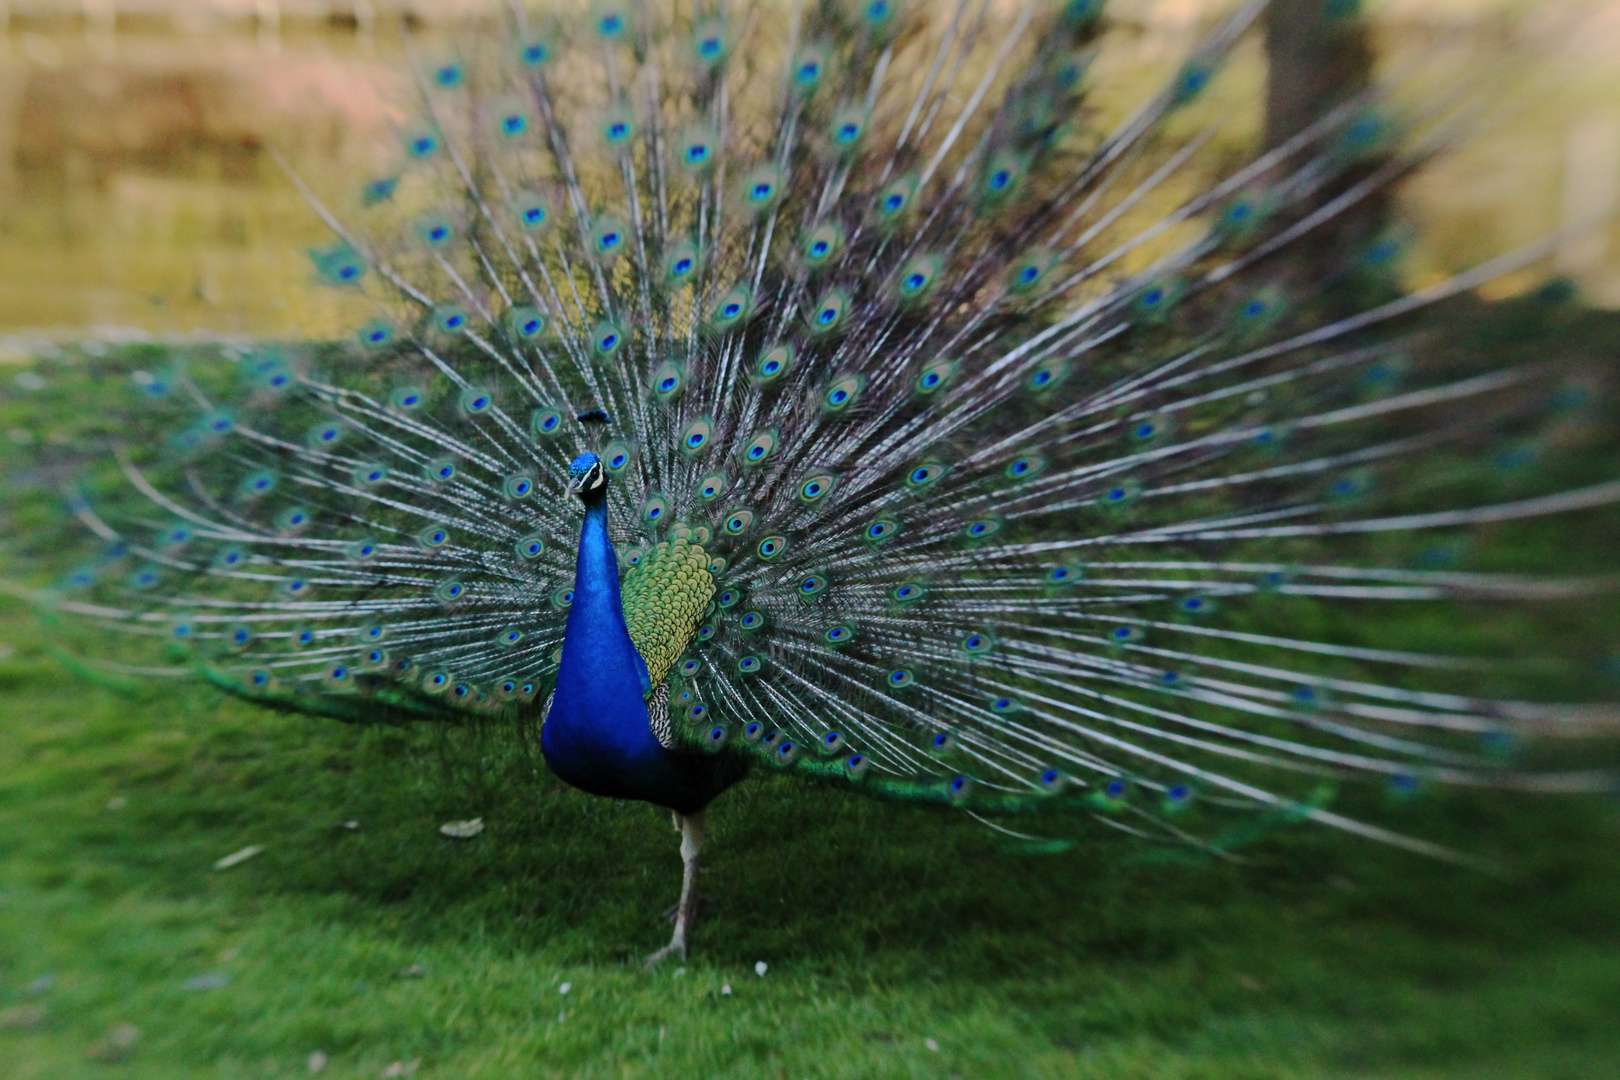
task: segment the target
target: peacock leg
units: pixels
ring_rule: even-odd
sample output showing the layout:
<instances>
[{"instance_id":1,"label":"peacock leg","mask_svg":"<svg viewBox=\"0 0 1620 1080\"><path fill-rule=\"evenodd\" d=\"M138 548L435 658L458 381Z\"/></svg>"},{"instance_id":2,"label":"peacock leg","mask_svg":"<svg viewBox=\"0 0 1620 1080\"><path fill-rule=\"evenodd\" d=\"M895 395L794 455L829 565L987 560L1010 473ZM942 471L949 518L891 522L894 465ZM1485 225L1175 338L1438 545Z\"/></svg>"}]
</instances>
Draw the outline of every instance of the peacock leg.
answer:
<instances>
[{"instance_id":1,"label":"peacock leg","mask_svg":"<svg viewBox=\"0 0 1620 1080\"><path fill-rule=\"evenodd\" d=\"M685 960L687 953L687 932L694 918L697 898L696 881L699 854L704 842L703 811L688 815L674 814L675 822L682 835L680 850L684 865L682 891L676 915L675 927L670 943L647 958L645 964L648 969L676 952Z\"/></svg>"}]
</instances>

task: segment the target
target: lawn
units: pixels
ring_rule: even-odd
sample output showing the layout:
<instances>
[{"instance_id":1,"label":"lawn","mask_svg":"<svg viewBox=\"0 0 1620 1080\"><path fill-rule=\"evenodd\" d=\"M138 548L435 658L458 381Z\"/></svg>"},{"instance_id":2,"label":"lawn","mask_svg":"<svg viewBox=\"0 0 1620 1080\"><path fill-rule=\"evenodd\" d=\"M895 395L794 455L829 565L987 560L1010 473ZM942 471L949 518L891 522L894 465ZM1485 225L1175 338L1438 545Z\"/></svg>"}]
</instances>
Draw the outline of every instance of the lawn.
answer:
<instances>
[{"instance_id":1,"label":"lawn","mask_svg":"<svg viewBox=\"0 0 1620 1080\"><path fill-rule=\"evenodd\" d=\"M675 834L657 809L588 798L561 786L514 732L365 729L258 712L199 687L88 687L51 660L29 611L14 603L3 609L0 717L0 1073L10 1078L307 1076L314 1053L327 1076L830 1077L1600 1077L1620 1062L1620 808L1611 800L1441 797L1405 808L1408 827L1492 853L1498 872L1467 870L1305 829L1276 835L1237 861L1153 865L1134 846L1098 836L1058 856L1019 856L974 820L754 778L715 804L697 947L689 963L644 974L637 959L662 943L679 881ZM440 836L441 823L481 817L487 827L469 841ZM213 862L252 844L263 854L222 871Z\"/></svg>"},{"instance_id":2,"label":"lawn","mask_svg":"<svg viewBox=\"0 0 1620 1080\"><path fill-rule=\"evenodd\" d=\"M84 682L58 663L33 611L0 599L0 1078L296 1076L360 1077L1049 1078L1592 1078L1620 1073L1620 799L1430 792L1406 803L1348 790L1339 809L1482 856L1494 869L1465 869L1313 828L1284 829L1232 858L1172 860L1097 826L1064 852L1037 856L965 815L889 805L757 775L713 807L692 959L646 974L639 959L663 943L680 882L676 835L662 811L583 796L552 778L524 730L492 721L480 729L357 727L259 711L197 685ZM163 358L129 354L48 367L35 388L0 395L6 476L24 478L6 509L8 574L31 569L29 546L50 548L56 489L46 462L125 422L95 386L128 382L121 369ZM1556 526L1506 530L1468 554L1464 567L1574 572L1612 567L1613 512ZM1616 634L1614 606L1598 596L1548 614L1538 651L1569 655L1593 683ZM1540 314L1520 333L1470 317L1468 332L1525 352L1554 335L1571 358L1612 359L1620 324L1608 317L1546 325ZM1568 456L1569 487L1615 473L1613 438ZM1485 647L1529 642L1532 623L1499 619L1466 628ZM1415 620L1376 626L1385 645L1422 647L1438 629ZM485 828L469 840L441 836L440 825L480 818ZM1589 699L1614 689L1557 682L1544 690ZM215 861L253 845L263 852L223 870Z\"/></svg>"}]
</instances>

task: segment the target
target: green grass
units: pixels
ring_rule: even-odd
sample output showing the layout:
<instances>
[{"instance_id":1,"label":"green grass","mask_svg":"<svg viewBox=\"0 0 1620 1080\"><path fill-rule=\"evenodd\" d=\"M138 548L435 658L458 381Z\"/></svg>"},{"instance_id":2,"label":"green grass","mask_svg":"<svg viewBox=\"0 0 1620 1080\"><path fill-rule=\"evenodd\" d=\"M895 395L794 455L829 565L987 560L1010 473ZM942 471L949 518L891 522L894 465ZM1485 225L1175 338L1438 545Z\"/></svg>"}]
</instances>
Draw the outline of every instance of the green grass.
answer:
<instances>
[{"instance_id":1,"label":"green grass","mask_svg":"<svg viewBox=\"0 0 1620 1080\"><path fill-rule=\"evenodd\" d=\"M191 686L133 695L74 681L47 657L31 615L13 605L0 616L0 638L17 650L0 669L0 1024L0 1076L298 1077L316 1049L330 1056L324 1076L381 1077L392 1063L420 1061L419 1077L1178 1077L1599 1077L1620 1061L1620 817L1613 802L1483 797L1418 803L1402 812L1419 832L1493 852L1503 871L1484 875L1306 829L1273 836L1238 863L1147 866L1134 846L1098 836L1057 857L1017 857L973 820L754 779L713 808L703 916L691 962L646 975L637 961L668 935L659 917L678 891L676 837L662 812L591 798L562 787L510 732L367 729L262 713ZM140 1031L123 1062L108 1065L106 1033L123 1023ZM471 842L441 838L440 822L481 816L488 828ZM218 873L212 861L251 843L266 846L261 857ZM185 980L219 972L222 988L188 991Z\"/></svg>"},{"instance_id":2,"label":"green grass","mask_svg":"<svg viewBox=\"0 0 1620 1080\"><path fill-rule=\"evenodd\" d=\"M886 805L764 777L750 780L714 805L701 890L707 899L690 963L644 974L638 960L668 938L661 916L680 888L676 836L659 810L587 797L561 786L515 730L362 729L255 710L191 684L118 690L79 681L50 659L38 622L19 604L0 607L0 823L0 1077L295 1077L317 1049L330 1057L323 1076L381 1077L392 1063L420 1062L417 1077L1000 1078L1247 1080L1276 1077L1595 1078L1614 1073L1620 1045L1620 802L1438 794L1398 807L1348 791L1338 809L1493 859L1498 873L1461 869L1311 828L1277 832L1233 862L1158 863L1100 826L1057 856L1017 856L999 834L961 815ZM0 464L23 479L4 502L8 566L57 553L55 479L122 418L112 404L132 354L53 370L48 390L0 395L0 427L34 435L0 447ZM1612 514L1558 527L1501 529L1464 567L1576 572L1613 566ZM1486 654L1535 640L1594 674L1591 659L1612 652L1615 611L1599 597L1570 609L1487 619L1463 630ZM1292 611L1313 630L1385 634L1369 644L1422 647L1460 632L1455 620L1310 625L1311 611ZM1617 327L1571 333L1537 323L1515 347L1529 349L1546 334L1607 364ZM1615 459L1607 448L1569 453L1572 487ZM482 816L488 828L470 842L440 837L441 822ZM253 843L261 857L217 873L213 861ZM123 1024L140 1032L121 1060L108 1034ZM1561 682L1542 691L1587 699L1601 691ZM187 990L188 979L219 975L225 985Z\"/></svg>"}]
</instances>

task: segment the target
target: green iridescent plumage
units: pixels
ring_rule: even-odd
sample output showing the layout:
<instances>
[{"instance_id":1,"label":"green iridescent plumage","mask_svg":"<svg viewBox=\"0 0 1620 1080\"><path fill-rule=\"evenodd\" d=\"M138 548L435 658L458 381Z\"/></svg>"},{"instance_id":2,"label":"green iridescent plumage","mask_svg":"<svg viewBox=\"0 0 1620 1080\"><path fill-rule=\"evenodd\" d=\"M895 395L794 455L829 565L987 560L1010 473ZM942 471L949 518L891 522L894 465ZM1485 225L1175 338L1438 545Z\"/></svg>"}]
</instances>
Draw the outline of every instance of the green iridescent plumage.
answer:
<instances>
[{"instance_id":1,"label":"green iridescent plumage","mask_svg":"<svg viewBox=\"0 0 1620 1080\"><path fill-rule=\"evenodd\" d=\"M654 544L625 575L621 584L622 605L631 640L646 665L650 681L656 686L665 680L678 659L692 643L699 623L717 591L709 567L709 556L702 547L681 537Z\"/></svg>"}]
</instances>

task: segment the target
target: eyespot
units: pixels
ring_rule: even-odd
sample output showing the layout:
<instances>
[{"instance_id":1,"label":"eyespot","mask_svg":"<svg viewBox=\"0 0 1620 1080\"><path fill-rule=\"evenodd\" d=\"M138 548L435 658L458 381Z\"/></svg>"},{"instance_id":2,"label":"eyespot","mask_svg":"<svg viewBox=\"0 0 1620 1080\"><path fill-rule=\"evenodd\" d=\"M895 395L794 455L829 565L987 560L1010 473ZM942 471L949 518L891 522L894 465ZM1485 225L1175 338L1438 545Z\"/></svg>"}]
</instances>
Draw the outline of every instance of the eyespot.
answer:
<instances>
[{"instance_id":1,"label":"eyespot","mask_svg":"<svg viewBox=\"0 0 1620 1080\"><path fill-rule=\"evenodd\" d=\"M881 221L888 223L895 222L910 205L915 190L913 181L907 179L891 183L879 193L877 203L878 215Z\"/></svg>"},{"instance_id":2,"label":"eyespot","mask_svg":"<svg viewBox=\"0 0 1620 1080\"><path fill-rule=\"evenodd\" d=\"M983 195L987 201L994 203L1007 196L1017 188L1024 172L1024 164L1018 155L1010 151L1004 150L992 155L982 175Z\"/></svg>"},{"instance_id":3,"label":"eyespot","mask_svg":"<svg viewBox=\"0 0 1620 1080\"><path fill-rule=\"evenodd\" d=\"M634 133L634 120L628 110L621 106L610 109L600 129L604 139L610 146L620 146L628 142Z\"/></svg>"},{"instance_id":4,"label":"eyespot","mask_svg":"<svg viewBox=\"0 0 1620 1080\"><path fill-rule=\"evenodd\" d=\"M740 601L742 594L740 590L733 588L728 588L720 592L717 598L717 603L720 608L728 608L733 606Z\"/></svg>"},{"instance_id":5,"label":"eyespot","mask_svg":"<svg viewBox=\"0 0 1620 1080\"><path fill-rule=\"evenodd\" d=\"M740 674L757 674L762 668L762 662L759 657L750 655L740 659L737 665L737 669Z\"/></svg>"},{"instance_id":6,"label":"eyespot","mask_svg":"<svg viewBox=\"0 0 1620 1080\"><path fill-rule=\"evenodd\" d=\"M781 178L778 170L771 166L762 166L749 173L744 179L742 187L744 203L758 213L767 210L775 204L781 188Z\"/></svg>"},{"instance_id":7,"label":"eyespot","mask_svg":"<svg viewBox=\"0 0 1620 1080\"><path fill-rule=\"evenodd\" d=\"M343 439L346 433L344 425L332 421L318 424L311 428L306 437L306 441L319 450L338 445Z\"/></svg>"},{"instance_id":8,"label":"eyespot","mask_svg":"<svg viewBox=\"0 0 1620 1080\"><path fill-rule=\"evenodd\" d=\"M915 681L913 673L908 669L896 669L888 673L887 684L892 689L899 689L911 686Z\"/></svg>"},{"instance_id":9,"label":"eyespot","mask_svg":"<svg viewBox=\"0 0 1620 1080\"><path fill-rule=\"evenodd\" d=\"M327 284L343 287L357 285L365 274L365 265L358 253L345 242L309 253L317 271Z\"/></svg>"},{"instance_id":10,"label":"eyespot","mask_svg":"<svg viewBox=\"0 0 1620 1080\"><path fill-rule=\"evenodd\" d=\"M709 20L700 24L694 32L693 39L693 50L698 60L702 63L712 65L724 58L727 48L727 41L722 24L717 20Z\"/></svg>"},{"instance_id":11,"label":"eyespot","mask_svg":"<svg viewBox=\"0 0 1620 1080\"><path fill-rule=\"evenodd\" d=\"M816 473L806 478L801 482L799 490L799 497L802 502L812 505L818 503L834 490L837 484L837 478L835 474L827 473Z\"/></svg>"},{"instance_id":12,"label":"eyespot","mask_svg":"<svg viewBox=\"0 0 1620 1080\"><path fill-rule=\"evenodd\" d=\"M760 359L756 365L754 375L755 379L762 384L772 382L787 372L792 366L795 355L793 348L789 345L779 344L768 350Z\"/></svg>"},{"instance_id":13,"label":"eyespot","mask_svg":"<svg viewBox=\"0 0 1620 1080\"><path fill-rule=\"evenodd\" d=\"M309 511L302 508L295 507L283 511L277 518L277 525L280 531L287 533L295 533L307 527L312 522L312 517Z\"/></svg>"},{"instance_id":14,"label":"eyespot","mask_svg":"<svg viewBox=\"0 0 1620 1080\"><path fill-rule=\"evenodd\" d=\"M449 335L461 332L467 329L469 324L468 316L460 307L453 305L442 305L435 310L433 317L433 324L440 333Z\"/></svg>"},{"instance_id":15,"label":"eyespot","mask_svg":"<svg viewBox=\"0 0 1620 1080\"><path fill-rule=\"evenodd\" d=\"M424 547L430 549L438 549L447 545L450 540L450 534L444 526L430 526L418 533L418 541Z\"/></svg>"},{"instance_id":16,"label":"eyespot","mask_svg":"<svg viewBox=\"0 0 1620 1080\"><path fill-rule=\"evenodd\" d=\"M856 107L849 107L836 114L830 126L830 131L833 143L840 149L848 149L854 146L865 130L866 118L863 110Z\"/></svg>"},{"instance_id":17,"label":"eyespot","mask_svg":"<svg viewBox=\"0 0 1620 1080\"><path fill-rule=\"evenodd\" d=\"M865 378L856 374L836 379L823 392L823 408L829 412L840 412L851 408L859 398L865 383Z\"/></svg>"},{"instance_id":18,"label":"eyespot","mask_svg":"<svg viewBox=\"0 0 1620 1080\"><path fill-rule=\"evenodd\" d=\"M728 515L723 526L726 533L737 536L747 530L752 523L754 515L749 509L738 509Z\"/></svg>"},{"instance_id":19,"label":"eyespot","mask_svg":"<svg viewBox=\"0 0 1620 1080\"><path fill-rule=\"evenodd\" d=\"M910 261L902 267L897 278L899 295L902 301L909 302L919 300L929 292L938 274L940 264L936 257L924 256Z\"/></svg>"},{"instance_id":20,"label":"eyespot","mask_svg":"<svg viewBox=\"0 0 1620 1080\"><path fill-rule=\"evenodd\" d=\"M848 644L854 640L855 634L853 628L845 624L837 624L827 629L823 636L827 644L836 647Z\"/></svg>"},{"instance_id":21,"label":"eyespot","mask_svg":"<svg viewBox=\"0 0 1620 1080\"><path fill-rule=\"evenodd\" d=\"M550 59L551 53L550 47L547 43L539 41L528 41L520 45L518 54L520 63L529 68L537 68L542 66Z\"/></svg>"},{"instance_id":22,"label":"eyespot","mask_svg":"<svg viewBox=\"0 0 1620 1080\"><path fill-rule=\"evenodd\" d=\"M774 559L781 555L787 548L787 541L784 537L772 535L761 540L756 549L758 555L762 560L769 561Z\"/></svg>"},{"instance_id":23,"label":"eyespot","mask_svg":"<svg viewBox=\"0 0 1620 1080\"><path fill-rule=\"evenodd\" d=\"M888 519L879 519L869 524L865 531L865 537L870 542L882 542L891 539L898 531L898 523Z\"/></svg>"},{"instance_id":24,"label":"eyespot","mask_svg":"<svg viewBox=\"0 0 1620 1080\"><path fill-rule=\"evenodd\" d=\"M775 450L777 443L777 437L774 431L767 431L757 434L741 447L740 455L744 463L748 465L758 465L768 459Z\"/></svg>"},{"instance_id":25,"label":"eyespot","mask_svg":"<svg viewBox=\"0 0 1620 1080\"><path fill-rule=\"evenodd\" d=\"M476 387L471 387L464 390L460 397L460 402L463 412L471 416L481 415L489 411L494 405L493 395L488 390Z\"/></svg>"},{"instance_id":26,"label":"eyespot","mask_svg":"<svg viewBox=\"0 0 1620 1080\"><path fill-rule=\"evenodd\" d=\"M801 247L806 263L813 269L828 265L842 248L844 236L841 227L834 223L828 223L817 227L806 236Z\"/></svg>"},{"instance_id":27,"label":"eyespot","mask_svg":"<svg viewBox=\"0 0 1620 1080\"><path fill-rule=\"evenodd\" d=\"M738 621L739 628L745 631L752 631L761 628L765 621L763 614L756 611L750 611L741 616Z\"/></svg>"},{"instance_id":28,"label":"eyespot","mask_svg":"<svg viewBox=\"0 0 1620 1080\"><path fill-rule=\"evenodd\" d=\"M802 92L814 89L823 76L825 62L819 51L807 51L798 57L793 68L793 80L796 88Z\"/></svg>"},{"instance_id":29,"label":"eyespot","mask_svg":"<svg viewBox=\"0 0 1620 1080\"><path fill-rule=\"evenodd\" d=\"M574 598L574 590L566 585L553 591L549 598L554 608L565 609L571 606Z\"/></svg>"},{"instance_id":30,"label":"eyespot","mask_svg":"<svg viewBox=\"0 0 1620 1080\"><path fill-rule=\"evenodd\" d=\"M893 600L901 604L908 604L919 600L924 596L926 591L922 585L914 582L900 584L892 589L890 595Z\"/></svg>"},{"instance_id":31,"label":"eyespot","mask_svg":"<svg viewBox=\"0 0 1620 1080\"><path fill-rule=\"evenodd\" d=\"M669 514L670 507L668 500L661 495L652 495L644 501L641 513L642 519L650 524L660 524Z\"/></svg>"},{"instance_id":32,"label":"eyespot","mask_svg":"<svg viewBox=\"0 0 1620 1080\"><path fill-rule=\"evenodd\" d=\"M849 302L847 294L840 290L835 290L826 294L816 303L810 307L807 316L811 331L819 335L831 333L842 326Z\"/></svg>"},{"instance_id":33,"label":"eyespot","mask_svg":"<svg viewBox=\"0 0 1620 1080\"><path fill-rule=\"evenodd\" d=\"M801 579L798 586L799 593L804 596L812 596L817 595L827 587L827 579L821 574L808 574Z\"/></svg>"},{"instance_id":34,"label":"eyespot","mask_svg":"<svg viewBox=\"0 0 1620 1080\"><path fill-rule=\"evenodd\" d=\"M378 552L378 546L376 542L368 539L354 541L346 547L346 553L352 561L362 562L372 559Z\"/></svg>"},{"instance_id":35,"label":"eyespot","mask_svg":"<svg viewBox=\"0 0 1620 1080\"><path fill-rule=\"evenodd\" d=\"M919 374L914 385L916 392L924 396L931 395L944 388L952 378L957 367L953 361L936 361L925 366Z\"/></svg>"},{"instance_id":36,"label":"eyespot","mask_svg":"<svg viewBox=\"0 0 1620 1080\"><path fill-rule=\"evenodd\" d=\"M970 541L980 541L988 539L1000 531L1002 524L998 518L982 518L970 522L964 529L964 537Z\"/></svg>"},{"instance_id":37,"label":"eyespot","mask_svg":"<svg viewBox=\"0 0 1620 1080\"><path fill-rule=\"evenodd\" d=\"M745 286L735 286L721 297L712 310L711 321L719 328L728 328L745 320L752 310L752 293Z\"/></svg>"},{"instance_id":38,"label":"eyespot","mask_svg":"<svg viewBox=\"0 0 1620 1080\"><path fill-rule=\"evenodd\" d=\"M550 224L552 217L548 201L536 193L525 192L517 195L513 202L513 210L520 228L531 234L540 232Z\"/></svg>"},{"instance_id":39,"label":"eyespot","mask_svg":"<svg viewBox=\"0 0 1620 1080\"><path fill-rule=\"evenodd\" d=\"M942 463L936 462L927 462L913 467L907 475L906 483L909 488L916 490L931 486L939 481L948 471L948 467Z\"/></svg>"},{"instance_id":40,"label":"eyespot","mask_svg":"<svg viewBox=\"0 0 1620 1080\"><path fill-rule=\"evenodd\" d=\"M358 333L359 341L369 349L379 349L391 344L394 339L394 330L387 322L380 320L373 320L362 327Z\"/></svg>"},{"instance_id":41,"label":"eyespot","mask_svg":"<svg viewBox=\"0 0 1620 1080\"><path fill-rule=\"evenodd\" d=\"M614 354L623 345L623 333L615 324L604 322L597 325L593 332L592 340L595 351L599 356L605 357Z\"/></svg>"},{"instance_id":42,"label":"eyespot","mask_svg":"<svg viewBox=\"0 0 1620 1080\"><path fill-rule=\"evenodd\" d=\"M632 454L630 445L616 440L604 447L601 457L605 470L612 474L619 474L630 464Z\"/></svg>"}]
</instances>

